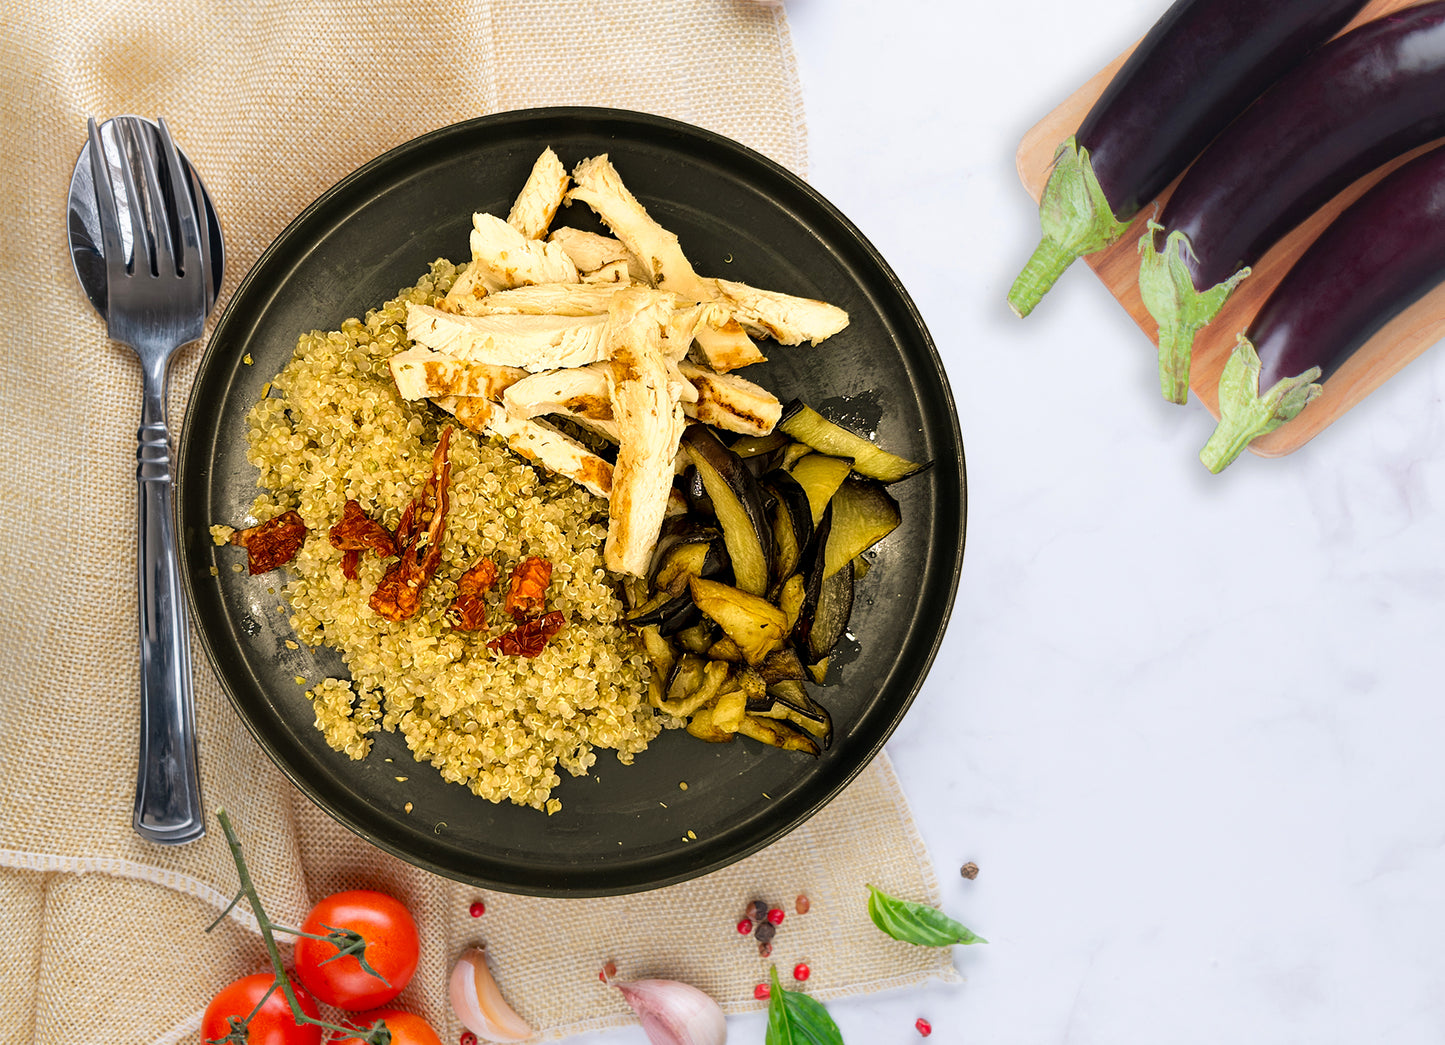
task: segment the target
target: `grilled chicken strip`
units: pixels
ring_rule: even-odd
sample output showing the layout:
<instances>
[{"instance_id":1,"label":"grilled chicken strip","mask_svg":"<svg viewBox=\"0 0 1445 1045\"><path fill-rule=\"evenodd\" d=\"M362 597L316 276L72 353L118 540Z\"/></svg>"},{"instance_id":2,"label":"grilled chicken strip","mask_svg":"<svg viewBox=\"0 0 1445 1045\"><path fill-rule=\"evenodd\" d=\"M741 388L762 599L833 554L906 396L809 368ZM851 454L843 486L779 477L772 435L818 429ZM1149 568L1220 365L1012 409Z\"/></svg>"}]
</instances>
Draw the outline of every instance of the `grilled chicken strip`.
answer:
<instances>
[{"instance_id":1,"label":"grilled chicken strip","mask_svg":"<svg viewBox=\"0 0 1445 1045\"><path fill-rule=\"evenodd\" d=\"M470 235L472 261L458 277L446 296L445 303L449 310L467 314L474 301L498 290L539 283L578 282L579 276L576 268L561 248L546 241L528 238L505 221L492 214L479 212L473 215L473 229Z\"/></svg>"},{"instance_id":2,"label":"grilled chicken strip","mask_svg":"<svg viewBox=\"0 0 1445 1045\"><path fill-rule=\"evenodd\" d=\"M783 345L795 345L807 341L815 344L843 330L849 322L847 311L825 302L753 287L747 284L718 278L707 281L716 289L717 299L724 303L744 328L759 336L770 336Z\"/></svg>"},{"instance_id":3,"label":"grilled chicken strip","mask_svg":"<svg viewBox=\"0 0 1445 1045\"><path fill-rule=\"evenodd\" d=\"M514 314L538 315L585 316L605 315L615 294L625 288L625 284L552 283L525 286L499 291L477 300L476 305L468 314L479 315Z\"/></svg>"},{"instance_id":4,"label":"grilled chicken strip","mask_svg":"<svg viewBox=\"0 0 1445 1045\"><path fill-rule=\"evenodd\" d=\"M452 314L430 306L408 303L407 334L414 343L463 359L486 363L522 367L532 372L588 364L605 358L603 341L607 321L605 316L572 317L560 316L508 315L469 316Z\"/></svg>"},{"instance_id":5,"label":"grilled chicken strip","mask_svg":"<svg viewBox=\"0 0 1445 1045\"><path fill-rule=\"evenodd\" d=\"M707 301L719 296L718 288L697 274L681 249L677 236L656 222L625 185L605 154L581 161L573 171L574 187L568 192L568 200L579 200L592 208L630 252L639 259L653 286L696 301ZM729 321L720 326L700 325L695 336L698 346L713 369L723 372L765 360L763 355L740 325Z\"/></svg>"},{"instance_id":6,"label":"grilled chicken strip","mask_svg":"<svg viewBox=\"0 0 1445 1045\"><path fill-rule=\"evenodd\" d=\"M500 405L481 398L450 396L433 400L438 407L454 414L459 423L480 434L495 435L503 439L514 452L552 472L568 477L598 497L610 497L614 483L614 469L606 460L593 453L576 440L543 421L512 417Z\"/></svg>"},{"instance_id":7,"label":"grilled chicken strip","mask_svg":"<svg viewBox=\"0 0 1445 1045\"><path fill-rule=\"evenodd\" d=\"M672 314L667 302L652 293L628 290L615 297L608 319L606 381L620 440L609 507L609 528L604 549L605 565L614 572L645 576L667 509L672 486L673 470L686 421L681 404L674 393L669 366L662 352L662 332Z\"/></svg>"},{"instance_id":8,"label":"grilled chicken strip","mask_svg":"<svg viewBox=\"0 0 1445 1045\"><path fill-rule=\"evenodd\" d=\"M511 385L527 377L529 372L521 368L471 361L423 347L412 347L391 357L388 362L397 389L404 399L413 400L450 395L496 399Z\"/></svg>"},{"instance_id":9,"label":"grilled chicken strip","mask_svg":"<svg viewBox=\"0 0 1445 1045\"><path fill-rule=\"evenodd\" d=\"M770 434L780 418L782 406L779 400L764 388L735 374L719 374L685 361L680 367L682 375L696 388L698 395L696 403L684 408L689 417L717 428L747 435L760 436Z\"/></svg>"},{"instance_id":10,"label":"grilled chicken strip","mask_svg":"<svg viewBox=\"0 0 1445 1045\"><path fill-rule=\"evenodd\" d=\"M568 254L584 280L591 276L597 281L613 282L625 272L624 282L650 283L649 274L634 254L617 238L568 227L560 227L548 236L549 242L557 244ZM598 275L610 269L612 278Z\"/></svg>"},{"instance_id":11,"label":"grilled chicken strip","mask_svg":"<svg viewBox=\"0 0 1445 1045\"><path fill-rule=\"evenodd\" d=\"M506 222L528 239L538 240L545 236L570 184L570 178L556 154L549 146L537 159L521 191L512 206Z\"/></svg>"}]
</instances>

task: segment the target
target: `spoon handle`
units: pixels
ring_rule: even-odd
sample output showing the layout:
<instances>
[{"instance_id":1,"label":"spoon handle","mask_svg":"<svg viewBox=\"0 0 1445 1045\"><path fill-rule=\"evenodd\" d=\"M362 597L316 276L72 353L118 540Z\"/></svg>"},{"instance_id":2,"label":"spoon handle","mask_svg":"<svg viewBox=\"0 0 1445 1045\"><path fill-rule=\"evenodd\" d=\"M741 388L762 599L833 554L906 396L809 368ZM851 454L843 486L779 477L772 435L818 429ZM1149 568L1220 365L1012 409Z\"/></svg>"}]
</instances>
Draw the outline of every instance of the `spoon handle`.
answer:
<instances>
[{"instance_id":1,"label":"spoon handle","mask_svg":"<svg viewBox=\"0 0 1445 1045\"><path fill-rule=\"evenodd\" d=\"M205 833L196 757L196 734L186 602L180 576L171 495L170 449L164 409L164 374L147 373L142 422L138 430L137 468L139 541L138 562L140 637L140 673L142 709L133 825L137 833L159 844L178 844L198 839Z\"/></svg>"}]
</instances>

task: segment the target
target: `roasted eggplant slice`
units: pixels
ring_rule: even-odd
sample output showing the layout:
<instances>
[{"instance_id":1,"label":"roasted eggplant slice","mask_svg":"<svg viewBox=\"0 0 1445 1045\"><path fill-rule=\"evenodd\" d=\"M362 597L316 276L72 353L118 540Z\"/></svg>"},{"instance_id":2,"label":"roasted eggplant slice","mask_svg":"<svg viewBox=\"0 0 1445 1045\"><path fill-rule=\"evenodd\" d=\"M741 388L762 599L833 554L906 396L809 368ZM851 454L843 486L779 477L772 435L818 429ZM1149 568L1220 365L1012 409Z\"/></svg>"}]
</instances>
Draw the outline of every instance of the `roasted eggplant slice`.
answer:
<instances>
[{"instance_id":1,"label":"roasted eggplant slice","mask_svg":"<svg viewBox=\"0 0 1445 1045\"><path fill-rule=\"evenodd\" d=\"M783 580L796 571L804 549L811 539L815 522L807 493L798 481L788 472L778 469L766 474L761 481L764 490L772 495L773 501L770 511L774 542L773 572L775 581Z\"/></svg>"},{"instance_id":2,"label":"roasted eggplant slice","mask_svg":"<svg viewBox=\"0 0 1445 1045\"><path fill-rule=\"evenodd\" d=\"M738 729L738 733L767 744L786 750L803 751L817 757L821 752L819 745L810 735L801 731L786 720L769 718L745 713Z\"/></svg>"},{"instance_id":3,"label":"roasted eggplant slice","mask_svg":"<svg viewBox=\"0 0 1445 1045\"><path fill-rule=\"evenodd\" d=\"M809 664L816 664L826 658L846 632L854 602L854 575L852 569L842 569L830 574L824 572L804 651Z\"/></svg>"},{"instance_id":4,"label":"roasted eggplant slice","mask_svg":"<svg viewBox=\"0 0 1445 1045\"><path fill-rule=\"evenodd\" d=\"M684 471L682 477L682 487L689 514L697 519L713 519L715 515L714 509L696 465L689 465Z\"/></svg>"},{"instance_id":5,"label":"roasted eggplant slice","mask_svg":"<svg viewBox=\"0 0 1445 1045\"><path fill-rule=\"evenodd\" d=\"M800 401L794 400L785 407L777 428L821 453L854 459L853 470L859 474L886 482L894 482L916 473L925 466L884 451L869 440L830 421Z\"/></svg>"},{"instance_id":6,"label":"roasted eggplant slice","mask_svg":"<svg viewBox=\"0 0 1445 1045\"><path fill-rule=\"evenodd\" d=\"M716 728L713 722L713 708L704 707L693 713L686 727L686 731L691 735L706 742L717 743L732 742L735 738L737 732L727 732Z\"/></svg>"},{"instance_id":7,"label":"roasted eggplant slice","mask_svg":"<svg viewBox=\"0 0 1445 1045\"><path fill-rule=\"evenodd\" d=\"M853 459L813 452L797 461L789 474L804 489L811 509L812 521L816 526L829 502L853 470Z\"/></svg>"},{"instance_id":8,"label":"roasted eggplant slice","mask_svg":"<svg viewBox=\"0 0 1445 1045\"><path fill-rule=\"evenodd\" d=\"M759 664L768 654L781 647L787 635L786 620L782 610L760 597L732 586L701 578L692 578L690 582L693 600L701 611L721 627L725 635L736 643L748 664Z\"/></svg>"},{"instance_id":9,"label":"roasted eggplant slice","mask_svg":"<svg viewBox=\"0 0 1445 1045\"><path fill-rule=\"evenodd\" d=\"M759 476L777 467L787 446L794 441L785 434L775 431L765 436L743 436L733 441L728 447L746 462L747 466L752 473Z\"/></svg>"},{"instance_id":10,"label":"roasted eggplant slice","mask_svg":"<svg viewBox=\"0 0 1445 1045\"><path fill-rule=\"evenodd\" d=\"M767 591L771 575L773 548L772 528L768 517L766 493L740 458L729 450L705 425L691 425L684 434L681 442L698 472L721 529L731 563L735 583L738 588L753 595L762 595Z\"/></svg>"},{"instance_id":11,"label":"roasted eggplant slice","mask_svg":"<svg viewBox=\"0 0 1445 1045\"><path fill-rule=\"evenodd\" d=\"M851 479L840 486L830 502L832 521L825 554L825 578L833 575L892 532L902 522L898 504L879 482L866 479Z\"/></svg>"},{"instance_id":12,"label":"roasted eggplant slice","mask_svg":"<svg viewBox=\"0 0 1445 1045\"><path fill-rule=\"evenodd\" d=\"M802 680L781 680L770 685L764 698L747 701L747 712L761 717L786 720L817 738L825 750L830 746L833 732L831 715L828 710L809 695Z\"/></svg>"}]
</instances>

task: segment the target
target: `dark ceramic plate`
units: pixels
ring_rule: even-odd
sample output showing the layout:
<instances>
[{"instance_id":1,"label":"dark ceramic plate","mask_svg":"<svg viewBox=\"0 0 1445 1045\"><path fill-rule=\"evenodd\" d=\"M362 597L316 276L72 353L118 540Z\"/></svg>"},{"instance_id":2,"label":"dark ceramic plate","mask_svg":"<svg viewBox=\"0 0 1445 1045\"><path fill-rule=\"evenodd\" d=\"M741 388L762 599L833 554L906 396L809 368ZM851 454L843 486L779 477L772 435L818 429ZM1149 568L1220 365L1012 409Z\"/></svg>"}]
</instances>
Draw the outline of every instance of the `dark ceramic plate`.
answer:
<instances>
[{"instance_id":1,"label":"dark ceramic plate","mask_svg":"<svg viewBox=\"0 0 1445 1045\"><path fill-rule=\"evenodd\" d=\"M755 852L799 825L841 791L876 755L908 709L934 659L955 597L964 545L965 493L964 461L955 407L935 346L902 285L860 232L809 186L773 162L724 137L662 118L614 110L567 108L505 113L447 127L396 148L346 177L301 214L266 251L231 299L200 364L181 437L178 498L185 576L202 643L230 699L260 744L297 786L330 815L381 848L430 871L485 887L542 895L605 895L641 890L696 877ZM630 188L659 223L676 233L697 271L833 302L850 312L851 326L819 347L763 345L772 358L745 373L786 400L796 394L836 419L876 433L878 444L933 467L891 488L901 505L903 524L878 547L873 567L861 580L851 629L857 643L832 685L817 692L835 716L837 739L817 760L743 740L711 746L676 730L662 735L628 768L603 751L590 777L563 777L557 814L484 801L412 760L399 734L380 733L369 758L354 762L326 746L296 679L346 674L332 650L287 649L287 616L276 611L280 577L233 573L239 550L214 548L208 526L242 521L256 493L257 471L245 460L245 415L306 330L335 328L414 283L437 256L465 260L473 210L505 214L538 153L550 144L567 166L606 151ZM559 214L558 224L587 224L576 206Z\"/></svg>"}]
</instances>

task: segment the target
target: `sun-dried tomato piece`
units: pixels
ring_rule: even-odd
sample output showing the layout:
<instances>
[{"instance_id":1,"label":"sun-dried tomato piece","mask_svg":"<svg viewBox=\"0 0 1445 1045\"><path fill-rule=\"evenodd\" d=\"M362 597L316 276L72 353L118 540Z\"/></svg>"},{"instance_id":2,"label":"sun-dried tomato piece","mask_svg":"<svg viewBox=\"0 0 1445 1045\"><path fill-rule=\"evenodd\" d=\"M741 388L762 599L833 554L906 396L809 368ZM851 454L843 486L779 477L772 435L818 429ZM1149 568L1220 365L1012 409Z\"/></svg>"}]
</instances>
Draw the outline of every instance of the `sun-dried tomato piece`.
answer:
<instances>
[{"instance_id":1,"label":"sun-dried tomato piece","mask_svg":"<svg viewBox=\"0 0 1445 1045\"><path fill-rule=\"evenodd\" d=\"M553 568L549 560L533 556L525 559L512 570L509 589L504 604L505 612L516 621L522 621L538 615L545 609L545 594L550 581Z\"/></svg>"},{"instance_id":2,"label":"sun-dried tomato piece","mask_svg":"<svg viewBox=\"0 0 1445 1045\"><path fill-rule=\"evenodd\" d=\"M541 653L547 642L565 626L565 619L561 611L552 611L543 616L526 621L488 643L488 648L513 656L536 657Z\"/></svg>"},{"instance_id":3,"label":"sun-dried tomato piece","mask_svg":"<svg viewBox=\"0 0 1445 1045\"><path fill-rule=\"evenodd\" d=\"M328 531L330 543L344 552L342 563L343 574L349 579L356 579L361 553L369 548L383 558L397 555L397 545L392 533L381 523L368 517L358 501L348 499L343 507L343 518Z\"/></svg>"},{"instance_id":4,"label":"sun-dried tomato piece","mask_svg":"<svg viewBox=\"0 0 1445 1045\"><path fill-rule=\"evenodd\" d=\"M301 548L307 533L303 518L294 510L290 510L256 526L236 531L231 536L230 543L243 547L247 550L249 574L254 575L268 572L292 560Z\"/></svg>"},{"instance_id":5,"label":"sun-dried tomato piece","mask_svg":"<svg viewBox=\"0 0 1445 1045\"><path fill-rule=\"evenodd\" d=\"M470 631L484 630L486 626L484 595L494 587L499 571L494 561L484 557L459 577L457 594L450 608L450 619L456 629Z\"/></svg>"},{"instance_id":6,"label":"sun-dried tomato piece","mask_svg":"<svg viewBox=\"0 0 1445 1045\"><path fill-rule=\"evenodd\" d=\"M421 494L406 507L397 531L400 558L388 568L376 590L370 595L369 604L378 615L393 621L404 621L414 616L420 607L421 593L440 565L448 499L450 464L447 458L452 427L444 428L433 457L433 468Z\"/></svg>"}]
</instances>

